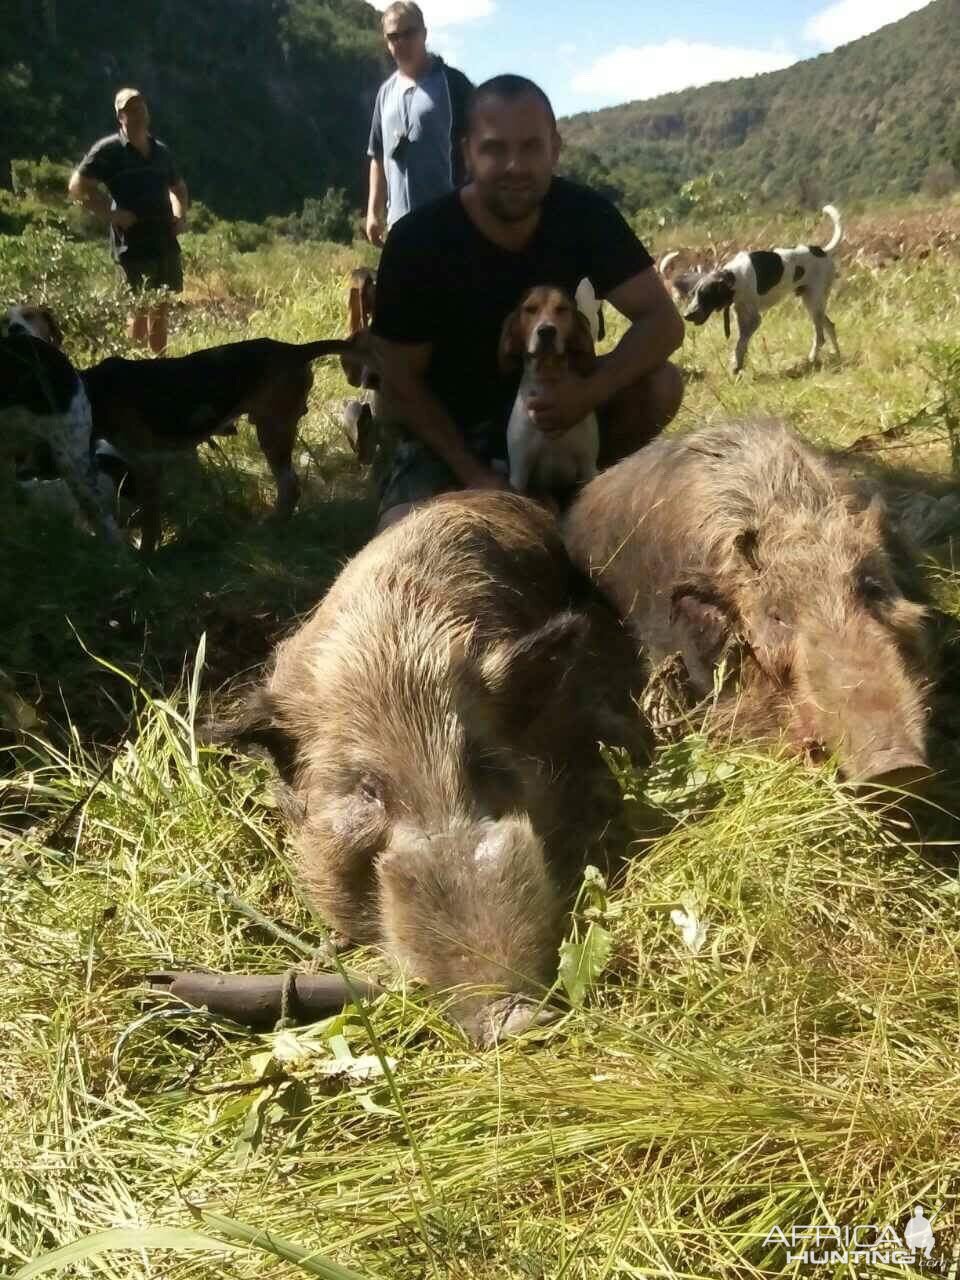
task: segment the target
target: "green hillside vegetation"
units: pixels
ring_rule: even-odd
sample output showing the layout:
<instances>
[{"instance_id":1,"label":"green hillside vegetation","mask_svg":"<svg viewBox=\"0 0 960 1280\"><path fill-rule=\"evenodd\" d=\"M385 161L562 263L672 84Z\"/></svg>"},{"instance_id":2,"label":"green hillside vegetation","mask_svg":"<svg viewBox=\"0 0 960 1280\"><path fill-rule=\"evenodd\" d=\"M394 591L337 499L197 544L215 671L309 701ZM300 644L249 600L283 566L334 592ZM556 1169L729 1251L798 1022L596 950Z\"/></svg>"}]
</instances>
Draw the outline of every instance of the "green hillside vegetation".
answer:
<instances>
[{"instance_id":1,"label":"green hillside vegetation","mask_svg":"<svg viewBox=\"0 0 960 1280\"><path fill-rule=\"evenodd\" d=\"M747 194L751 201L793 202L815 208L827 201L900 196L926 189L936 196L950 189L960 168L960 70L954 42L960 27L960 0L938 0L928 7L847 46L774 73L717 84L575 116L562 121L568 172L604 190L631 211L669 201L681 184L720 169L727 187Z\"/></svg>"},{"instance_id":2,"label":"green hillside vegetation","mask_svg":"<svg viewBox=\"0 0 960 1280\"><path fill-rule=\"evenodd\" d=\"M76 163L94 140L113 129L112 102L115 89L127 83L142 88L153 106L156 132L172 146L193 192L222 216L260 221L268 214L287 214L329 188L345 188L356 203L364 183L363 162L373 96L385 68L377 10L360 0L154 0L150 5L91 5L78 0L6 0L0 30L0 187L10 185L10 163L18 157ZM20 20L7 20L11 8Z\"/></svg>"}]
</instances>

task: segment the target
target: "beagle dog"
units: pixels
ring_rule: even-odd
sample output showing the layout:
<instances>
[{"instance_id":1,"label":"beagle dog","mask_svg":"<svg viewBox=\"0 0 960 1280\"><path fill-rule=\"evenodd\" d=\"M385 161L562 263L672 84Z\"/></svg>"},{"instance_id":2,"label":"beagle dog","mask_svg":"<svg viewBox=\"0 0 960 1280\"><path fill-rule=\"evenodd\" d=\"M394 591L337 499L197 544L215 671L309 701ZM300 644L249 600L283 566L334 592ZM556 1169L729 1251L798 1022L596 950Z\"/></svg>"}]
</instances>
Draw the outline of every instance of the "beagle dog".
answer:
<instances>
[{"instance_id":1,"label":"beagle dog","mask_svg":"<svg viewBox=\"0 0 960 1280\"><path fill-rule=\"evenodd\" d=\"M92 414L90 402L78 372L60 348L62 333L48 308L22 305L11 307L0 319L0 450L15 470L17 462L40 446L49 450L54 466L74 505L93 528L98 529L109 542L119 545L123 542L107 493L99 481L92 453Z\"/></svg>"},{"instance_id":2,"label":"beagle dog","mask_svg":"<svg viewBox=\"0 0 960 1280\"><path fill-rule=\"evenodd\" d=\"M743 370L750 339L760 326L763 313L791 294L799 295L814 325L814 341L808 357L811 364L818 363L826 332L838 358L839 352L835 327L825 310L837 271L832 256L843 237L840 215L832 204L822 208L833 224L833 235L826 246L807 245L763 251L742 251L718 269L701 274L690 295L683 319L700 326L716 311L723 311L725 336L730 335L729 312L732 306L738 319L738 338L732 364L733 373Z\"/></svg>"},{"instance_id":3,"label":"beagle dog","mask_svg":"<svg viewBox=\"0 0 960 1280\"><path fill-rule=\"evenodd\" d=\"M593 371L596 359L590 320L578 309L576 301L565 289L544 285L529 289L514 312L504 321L499 348L499 364L506 374L521 365L523 372L507 429L510 486L523 493L531 486L541 491L565 491L594 477L599 449L598 421L594 412L562 435L552 437L542 432L530 418L526 401L552 382L556 382L568 367L583 377Z\"/></svg>"},{"instance_id":4,"label":"beagle dog","mask_svg":"<svg viewBox=\"0 0 960 1280\"><path fill-rule=\"evenodd\" d=\"M379 376L371 366L357 355L343 355L340 363L350 386L361 388L369 394L362 399L347 401L343 408L342 430L362 465L372 462L376 447L376 419L379 415ZM350 337L359 340L367 339L374 315L376 274L371 268L361 267L351 272L347 295L348 331Z\"/></svg>"}]
</instances>

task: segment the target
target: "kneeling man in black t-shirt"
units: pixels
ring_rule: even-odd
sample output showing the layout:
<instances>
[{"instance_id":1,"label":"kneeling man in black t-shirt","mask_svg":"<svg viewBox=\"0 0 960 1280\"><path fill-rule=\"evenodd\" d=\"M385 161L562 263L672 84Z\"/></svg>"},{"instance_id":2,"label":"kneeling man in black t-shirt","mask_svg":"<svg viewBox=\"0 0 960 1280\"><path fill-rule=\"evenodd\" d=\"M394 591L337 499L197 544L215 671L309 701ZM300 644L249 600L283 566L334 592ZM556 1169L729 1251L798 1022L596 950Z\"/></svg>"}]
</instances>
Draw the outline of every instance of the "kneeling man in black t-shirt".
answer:
<instances>
[{"instance_id":1,"label":"kneeling man in black t-shirt","mask_svg":"<svg viewBox=\"0 0 960 1280\"><path fill-rule=\"evenodd\" d=\"M534 422L545 433L563 433L594 411L600 423L600 467L608 466L647 443L675 416L683 393L680 374L667 360L683 341L683 324L647 252L613 204L589 190L552 174L561 146L550 101L534 83L518 76L500 76L480 86L473 97L465 143L469 180L465 186L401 218L391 230L379 265L374 330L383 357L382 376L388 420L395 425L385 433L377 461L381 528L401 517L413 505L441 492L462 487L505 488L506 428L519 381L500 373L497 348L503 323L529 287L556 284L573 292L583 277L632 324L619 343L586 378L571 372L549 392L529 402Z\"/></svg>"}]
</instances>

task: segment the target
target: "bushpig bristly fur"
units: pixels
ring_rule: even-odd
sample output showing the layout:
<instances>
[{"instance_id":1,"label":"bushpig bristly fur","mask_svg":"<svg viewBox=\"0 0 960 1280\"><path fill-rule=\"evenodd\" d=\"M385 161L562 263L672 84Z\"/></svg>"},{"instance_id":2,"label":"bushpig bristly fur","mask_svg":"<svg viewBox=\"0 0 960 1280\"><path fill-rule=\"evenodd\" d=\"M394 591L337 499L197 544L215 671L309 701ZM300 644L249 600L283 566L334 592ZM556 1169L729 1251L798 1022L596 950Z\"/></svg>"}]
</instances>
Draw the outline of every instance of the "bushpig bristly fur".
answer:
<instances>
[{"instance_id":1,"label":"bushpig bristly fur","mask_svg":"<svg viewBox=\"0 0 960 1280\"><path fill-rule=\"evenodd\" d=\"M321 917L347 940L380 945L411 975L441 989L469 983L535 996L553 980L567 894L582 872L587 849L618 806L616 787L598 752L598 739L643 754L645 737L630 695L638 669L631 642L616 616L571 565L554 519L535 503L510 493L463 493L436 499L379 535L348 563L315 612L278 650L266 681L247 703L230 736L258 740L272 750L285 785L284 809L294 822L298 872ZM512 1004L464 998L454 1014L475 1039L489 1040L498 1007L514 1031L525 1023Z\"/></svg>"},{"instance_id":2,"label":"bushpig bristly fur","mask_svg":"<svg viewBox=\"0 0 960 1280\"><path fill-rule=\"evenodd\" d=\"M893 531L876 488L854 478L841 461L812 447L779 423L733 421L654 442L588 484L568 514L564 534L573 559L590 574L619 611L652 668L679 651L698 697L710 696L721 660L739 677L716 701L707 722L715 731L745 739L781 738L813 761L835 756L849 780L900 780L926 768L930 656L922 591L913 557Z\"/></svg>"}]
</instances>

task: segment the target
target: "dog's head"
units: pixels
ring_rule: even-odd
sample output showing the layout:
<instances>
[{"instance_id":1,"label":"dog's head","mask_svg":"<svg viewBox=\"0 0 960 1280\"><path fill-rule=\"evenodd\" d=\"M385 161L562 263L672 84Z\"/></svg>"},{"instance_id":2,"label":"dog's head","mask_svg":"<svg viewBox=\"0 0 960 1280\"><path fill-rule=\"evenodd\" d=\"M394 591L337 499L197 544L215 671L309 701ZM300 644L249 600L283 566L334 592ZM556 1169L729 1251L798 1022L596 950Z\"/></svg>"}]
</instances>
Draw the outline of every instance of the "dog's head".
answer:
<instances>
[{"instance_id":1,"label":"dog's head","mask_svg":"<svg viewBox=\"0 0 960 1280\"><path fill-rule=\"evenodd\" d=\"M573 370L583 375L591 373L597 360L589 321L578 309L575 299L567 290L553 286L542 285L531 288L523 297L519 305L506 319L502 329L499 347L499 364L504 373L514 370L525 360L539 361L549 358L565 360Z\"/></svg>"},{"instance_id":2,"label":"dog's head","mask_svg":"<svg viewBox=\"0 0 960 1280\"><path fill-rule=\"evenodd\" d=\"M728 310L734 300L736 277L732 271L725 269L717 269L698 276L692 286L688 305L683 313L683 319L696 325L702 325L715 312Z\"/></svg>"},{"instance_id":3,"label":"dog's head","mask_svg":"<svg viewBox=\"0 0 960 1280\"><path fill-rule=\"evenodd\" d=\"M15 333L27 334L49 343L58 348L62 348L63 334L52 312L47 307L28 304L10 306L0 319L0 336Z\"/></svg>"},{"instance_id":4,"label":"dog's head","mask_svg":"<svg viewBox=\"0 0 960 1280\"><path fill-rule=\"evenodd\" d=\"M350 278L347 297L348 307L348 329L350 338L359 340L367 335L374 316L376 274L372 269L363 267L352 270ZM352 353L340 357L341 366L350 385L357 387L364 385L365 368L362 357L363 353L359 349L356 355Z\"/></svg>"},{"instance_id":5,"label":"dog's head","mask_svg":"<svg viewBox=\"0 0 960 1280\"><path fill-rule=\"evenodd\" d=\"M703 277L704 273L703 268L691 268L672 277L669 283L675 295L679 301L685 304L689 301Z\"/></svg>"},{"instance_id":6,"label":"dog's head","mask_svg":"<svg viewBox=\"0 0 960 1280\"><path fill-rule=\"evenodd\" d=\"M352 270L348 291L348 314L349 332L351 336L370 326L374 312L376 281L376 274L372 269L364 267Z\"/></svg>"}]
</instances>

